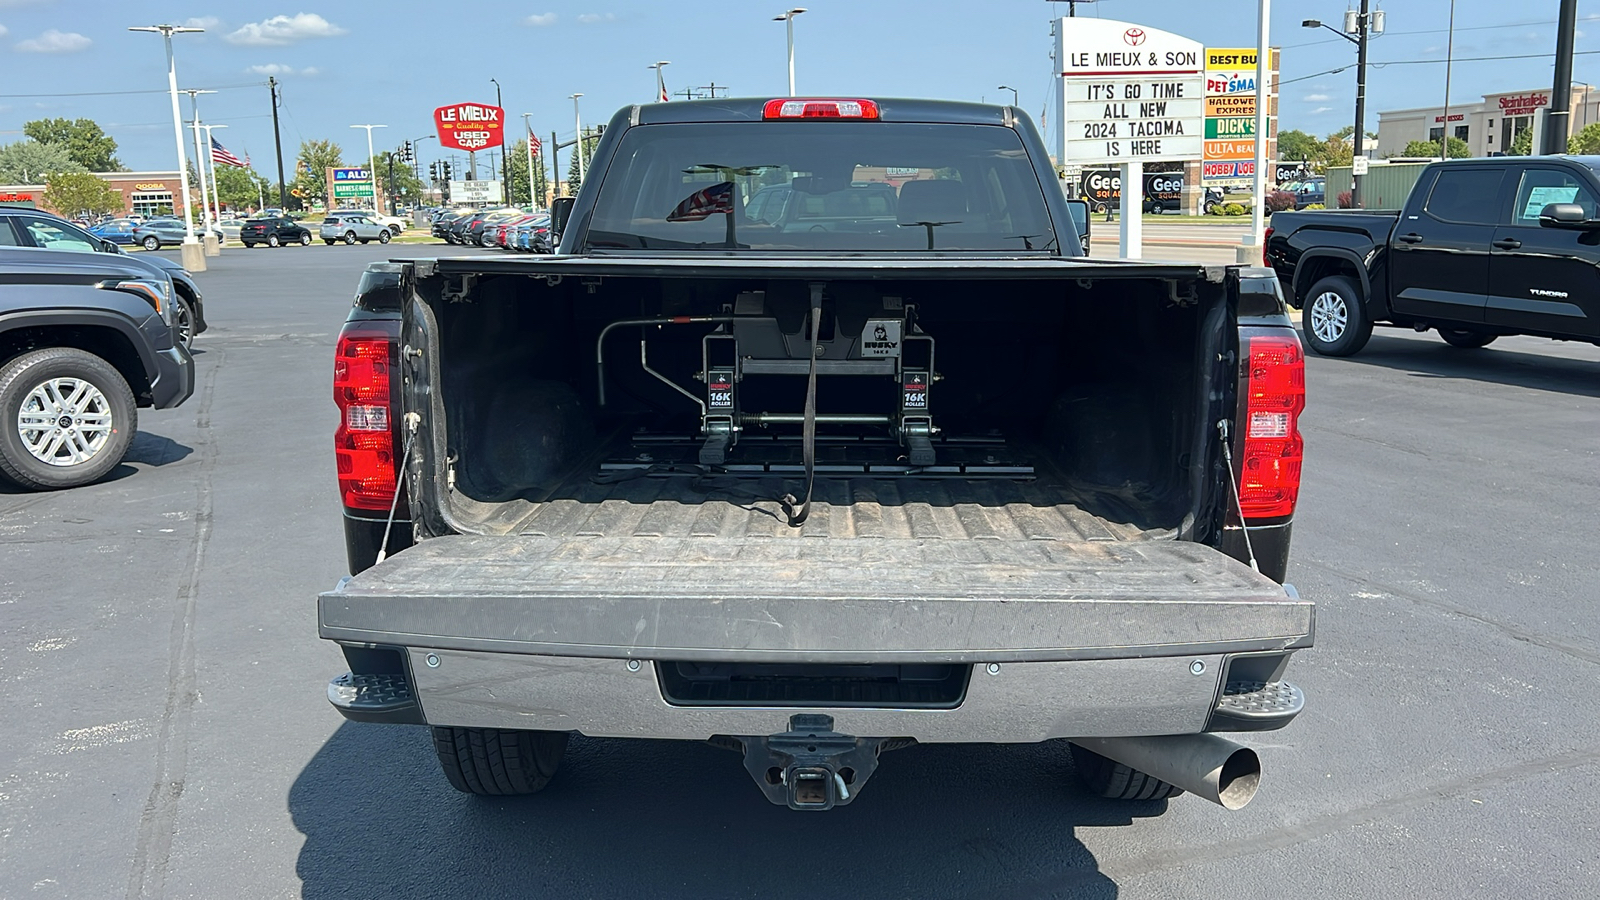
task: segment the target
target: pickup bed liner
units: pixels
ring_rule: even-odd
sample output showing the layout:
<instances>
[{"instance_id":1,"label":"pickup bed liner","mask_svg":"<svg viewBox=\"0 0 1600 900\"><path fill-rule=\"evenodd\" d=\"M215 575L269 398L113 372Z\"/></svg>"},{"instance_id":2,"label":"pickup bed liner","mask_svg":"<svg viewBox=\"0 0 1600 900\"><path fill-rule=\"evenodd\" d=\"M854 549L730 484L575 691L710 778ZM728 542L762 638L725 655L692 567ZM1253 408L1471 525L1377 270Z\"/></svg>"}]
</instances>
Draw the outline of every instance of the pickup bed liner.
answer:
<instances>
[{"instance_id":1,"label":"pickup bed liner","mask_svg":"<svg viewBox=\"0 0 1600 900\"><path fill-rule=\"evenodd\" d=\"M1177 541L943 541L896 538L868 541L706 537L617 537L449 536L426 541L320 596L319 621L323 638L415 647L587 657L717 661L957 662L1098 659L1283 649L1310 644L1313 605L1209 546Z\"/></svg>"}]
</instances>

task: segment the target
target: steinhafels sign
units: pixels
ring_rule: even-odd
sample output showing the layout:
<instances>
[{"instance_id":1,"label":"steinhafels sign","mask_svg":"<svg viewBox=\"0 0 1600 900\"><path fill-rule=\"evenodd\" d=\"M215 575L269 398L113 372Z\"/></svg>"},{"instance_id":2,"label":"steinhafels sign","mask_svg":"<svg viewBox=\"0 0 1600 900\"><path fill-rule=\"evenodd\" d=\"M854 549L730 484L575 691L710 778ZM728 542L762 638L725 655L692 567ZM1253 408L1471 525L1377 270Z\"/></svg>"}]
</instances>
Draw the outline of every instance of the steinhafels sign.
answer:
<instances>
[{"instance_id":1,"label":"steinhafels sign","mask_svg":"<svg viewBox=\"0 0 1600 900\"><path fill-rule=\"evenodd\" d=\"M1505 115L1528 115L1540 108L1548 106L1550 101L1549 95L1545 93L1532 93L1520 95L1504 96L1498 98L1497 104L1500 112Z\"/></svg>"},{"instance_id":2,"label":"steinhafels sign","mask_svg":"<svg viewBox=\"0 0 1600 900\"><path fill-rule=\"evenodd\" d=\"M504 111L500 107L471 103L460 103L436 108L435 119L437 135L442 146L451 149L475 151L502 146L504 137Z\"/></svg>"}]
</instances>

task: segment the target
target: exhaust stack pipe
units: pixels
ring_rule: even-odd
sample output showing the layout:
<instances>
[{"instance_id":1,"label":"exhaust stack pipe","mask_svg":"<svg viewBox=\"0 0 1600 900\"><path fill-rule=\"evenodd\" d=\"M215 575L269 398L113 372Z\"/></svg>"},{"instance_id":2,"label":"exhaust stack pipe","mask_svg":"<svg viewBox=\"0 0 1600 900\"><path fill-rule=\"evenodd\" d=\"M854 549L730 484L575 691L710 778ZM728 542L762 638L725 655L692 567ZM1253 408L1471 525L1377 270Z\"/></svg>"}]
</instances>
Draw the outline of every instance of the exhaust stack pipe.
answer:
<instances>
[{"instance_id":1,"label":"exhaust stack pipe","mask_svg":"<svg viewBox=\"0 0 1600 900\"><path fill-rule=\"evenodd\" d=\"M1073 739L1073 743L1232 810L1241 809L1250 802L1259 787L1261 776L1260 760L1254 750L1213 734L1203 733L1188 735Z\"/></svg>"}]
</instances>

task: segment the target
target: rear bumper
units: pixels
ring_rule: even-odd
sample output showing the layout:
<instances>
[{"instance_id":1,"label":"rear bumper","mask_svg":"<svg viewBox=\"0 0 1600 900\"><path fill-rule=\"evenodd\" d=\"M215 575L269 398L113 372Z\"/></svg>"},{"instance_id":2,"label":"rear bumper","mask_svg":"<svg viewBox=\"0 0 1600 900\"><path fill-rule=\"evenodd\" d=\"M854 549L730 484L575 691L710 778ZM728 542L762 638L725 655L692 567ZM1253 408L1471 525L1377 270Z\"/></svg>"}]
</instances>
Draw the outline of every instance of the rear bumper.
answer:
<instances>
[{"instance_id":1,"label":"rear bumper","mask_svg":"<svg viewBox=\"0 0 1600 900\"><path fill-rule=\"evenodd\" d=\"M568 731L600 736L703 739L715 734L772 734L800 712L833 716L839 732L945 742L1029 742L1061 737L1153 735L1280 727L1299 709L1246 722L1220 714L1221 698L1246 681L1278 682L1291 650L1312 645L1314 605L1209 547L1175 542L1068 544L1057 542L796 541L498 538L455 536L424 541L319 597L319 634L342 644L399 648L414 696L416 720L438 725ZM662 689L655 663L950 664L971 667L964 692L954 707L936 709L673 704Z\"/></svg>"}]
</instances>

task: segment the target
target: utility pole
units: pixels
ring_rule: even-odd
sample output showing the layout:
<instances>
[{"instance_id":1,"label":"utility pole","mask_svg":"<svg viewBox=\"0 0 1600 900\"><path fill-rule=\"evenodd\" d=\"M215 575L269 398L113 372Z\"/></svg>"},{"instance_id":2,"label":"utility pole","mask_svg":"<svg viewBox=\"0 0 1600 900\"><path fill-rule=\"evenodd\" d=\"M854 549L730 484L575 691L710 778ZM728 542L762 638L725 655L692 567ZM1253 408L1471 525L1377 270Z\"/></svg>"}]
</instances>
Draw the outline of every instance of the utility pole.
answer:
<instances>
[{"instance_id":1,"label":"utility pole","mask_svg":"<svg viewBox=\"0 0 1600 900\"><path fill-rule=\"evenodd\" d=\"M1559 13L1554 81L1551 104L1546 116L1546 131L1543 149L1546 154L1561 154L1566 152L1570 123L1570 106L1577 0L1562 0Z\"/></svg>"},{"instance_id":2,"label":"utility pole","mask_svg":"<svg viewBox=\"0 0 1600 900\"><path fill-rule=\"evenodd\" d=\"M272 112L277 168L279 179L278 189L280 209L287 210L287 189L284 176L284 168L278 110L279 106L279 100L275 78L269 76L269 89L272 100Z\"/></svg>"},{"instance_id":3,"label":"utility pole","mask_svg":"<svg viewBox=\"0 0 1600 900\"><path fill-rule=\"evenodd\" d=\"M1355 130L1353 136L1353 157L1364 156L1364 118L1366 75L1370 27L1369 0L1361 0L1357 22L1358 55L1357 74L1357 90L1355 102ZM1353 160L1351 208L1359 209L1363 208L1362 191L1362 183L1364 176L1354 174L1355 165Z\"/></svg>"},{"instance_id":4,"label":"utility pole","mask_svg":"<svg viewBox=\"0 0 1600 900\"><path fill-rule=\"evenodd\" d=\"M701 99L701 95L696 91L698 90L686 86L685 88L675 93L675 95L682 96L687 100Z\"/></svg>"},{"instance_id":5,"label":"utility pole","mask_svg":"<svg viewBox=\"0 0 1600 900\"><path fill-rule=\"evenodd\" d=\"M729 89L727 86L717 86L713 80L711 84L702 88L708 92L711 99L717 99L717 91L721 90L726 94Z\"/></svg>"},{"instance_id":6,"label":"utility pole","mask_svg":"<svg viewBox=\"0 0 1600 900\"><path fill-rule=\"evenodd\" d=\"M552 183L552 199L560 196L561 179L559 169L559 150L563 147L558 141L556 132L552 131L550 144Z\"/></svg>"}]
</instances>

